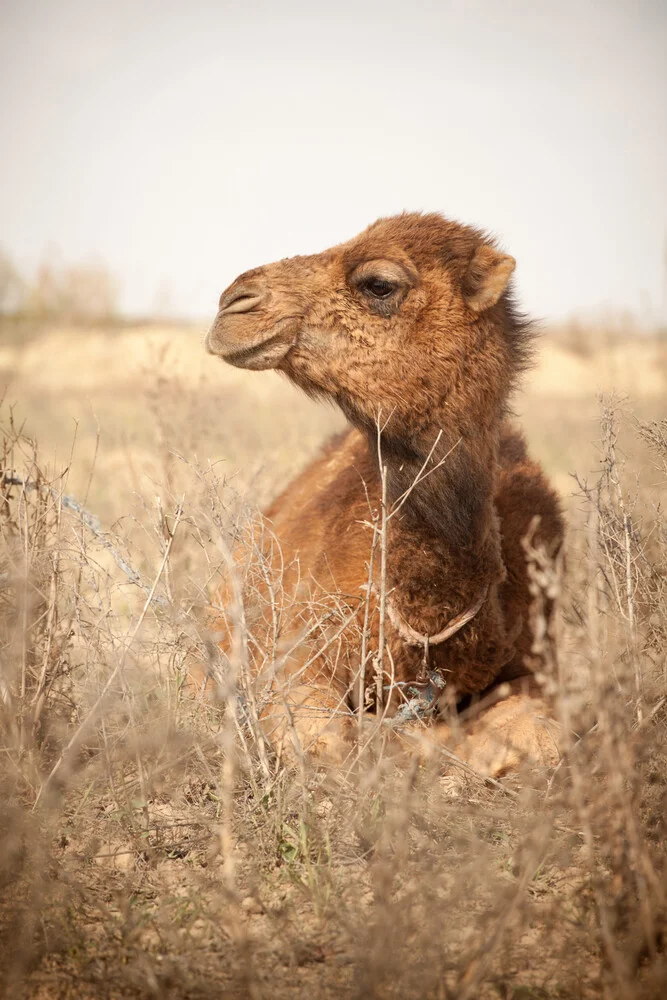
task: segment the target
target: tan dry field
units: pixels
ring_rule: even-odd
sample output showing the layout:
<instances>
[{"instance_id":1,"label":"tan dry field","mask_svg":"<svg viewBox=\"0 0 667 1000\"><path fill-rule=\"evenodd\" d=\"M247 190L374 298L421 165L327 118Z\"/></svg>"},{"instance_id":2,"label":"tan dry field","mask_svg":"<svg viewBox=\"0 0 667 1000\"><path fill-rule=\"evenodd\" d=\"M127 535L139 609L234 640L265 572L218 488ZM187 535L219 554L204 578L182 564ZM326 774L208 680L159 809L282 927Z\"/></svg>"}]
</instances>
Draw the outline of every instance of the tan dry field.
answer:
<instances>
[{"instance_id":1,"label":"tan dry field","mask_svg":"<svg viewBox=\"0 0 667 1000\"><path fill-rule=\"evenodd\" d=\"M569 514L568 571L559 628L560 659L544 679L565 734L562 762L546 784L529 774L491 786L470 774L456 796L430 767L398 768L379 751L358 774L295 773L262 753L232 691L221 696L238 714L183 697L183 667L191 645L205 649L195 614L218 571L220 540L248 504L261 506L296 473L343 420L331 409L306 399L274 373L237 372L204 354L201 330L149 327L107 332L48 330L22 343L0 340L0 416L8 441L3 469L35 479L31 440L36 440L49 483L38 491L5 486L0 515L0 990L10 997L71 998L340 997L537 1000L588 998L650 1000L667 995L667 610L667 527L662 514L667 478L667 344L631 337L575 353L545 334L533 369L514 405L534 451L559 487ZM63 492L99 520L88 523L61 499ZM614 391L623 402L601 409L597 393ZM140 574L140 585L130 583L118 557ZM572 477L601 486L584 497ZM145 602L152 580L161 603Z\"/></svg>"},{"instance_id":2,"label":"tan dry field","mask_svg":"<svg viewBox=\"0 0 667 1000\"><path fill-rule=\"evenodd\" d=\"M203 352L203 330L147 327L118 332L52 330L22 345L0 345L0 398L4 398L4 410L14 404L17 421L25 421L26 432L39 442L42 455L55 467L68 465L75 437L75 458L68 484L79 495L96 464L90 495L94 511L106 522L129 511L133 490L142 493L159 488L169 467L174 474L179 457L224 463L225 472L260 505L292 478L328 436L345 425L341 414L324 404L312 402L274 372L248 372L231 368ZM615 392L643 417L660 416L667 386L667 343L637 338L600 347L591 356L575 354L543 336L534 366L515 400L515 411L526 431L533 452L539 457L565 497L572 491L571 474L595 461L599 393Z\"/></svg>"}]
</instances>

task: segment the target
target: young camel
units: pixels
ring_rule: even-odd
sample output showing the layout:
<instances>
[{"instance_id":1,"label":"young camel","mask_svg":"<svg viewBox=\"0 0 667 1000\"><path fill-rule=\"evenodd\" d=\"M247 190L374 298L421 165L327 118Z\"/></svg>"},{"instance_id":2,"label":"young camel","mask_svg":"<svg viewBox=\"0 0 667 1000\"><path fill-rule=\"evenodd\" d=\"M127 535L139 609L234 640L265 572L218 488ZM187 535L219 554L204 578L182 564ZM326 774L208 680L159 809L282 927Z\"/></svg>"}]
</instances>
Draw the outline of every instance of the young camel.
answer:
<instances>
[{"instance_id":1,"label":"young camel","mask_svg":"<svg viewBox=\"0 0 667 1000\"><path fill-rule=\"evenodd\" d=\"M343 625L322 626L316 639L328 649L318 656L307 641L293 643L266 684L275 693L261 712L263 728L273 741L298 742L312 753L340 760L356 730L359 701L388 717L413 718L395 732L423 735L430 746L448 745L476 769L492 777L518 768L524 760L552 764L558 756L546 706L530 680L526 660L532 645L527 568L522 541L537 516L535 540L555 555L563 539L563 523L558 499L507 416L508 397L530 358L532 330L515 312L508 289L515 262L479 231L432 214L406 214L377 221L355 239L317 255L288 259L241 274L221 296L218 314L207 337L206 350L233 365L253 370L276 368L311 396L335 401L351 424L272 504L265 516L284 563L283 585L293 608L284 631L294 639L305 631L302 610L307 603L335 607ZM511 694L479 714L467 732L452 723L458 706L506 681ZM384 508L386 545L376 542Z\"/></svg>"}]
</instances>

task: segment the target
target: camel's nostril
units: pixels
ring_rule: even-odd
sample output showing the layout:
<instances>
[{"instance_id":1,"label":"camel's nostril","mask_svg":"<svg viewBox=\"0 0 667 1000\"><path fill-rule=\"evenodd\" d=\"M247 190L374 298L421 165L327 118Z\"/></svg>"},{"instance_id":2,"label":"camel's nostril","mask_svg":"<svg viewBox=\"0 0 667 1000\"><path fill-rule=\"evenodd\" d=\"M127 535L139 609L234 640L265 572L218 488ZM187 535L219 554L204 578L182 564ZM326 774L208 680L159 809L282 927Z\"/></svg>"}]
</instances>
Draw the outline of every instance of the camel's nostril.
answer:
<instances>
[{"instance_id":1,"label":"camel's nostril","mask_svg":"<svg viewBox=\"0 0 667 1000\"><path fill-rule=\"evenodd\" d=\"M221 297L219 305L219 312L224 314L249 312L255 308L264 299L264 295L255 289L245 288L238 288L232 291L224 293Z\"/></svg>"}]
</instances>

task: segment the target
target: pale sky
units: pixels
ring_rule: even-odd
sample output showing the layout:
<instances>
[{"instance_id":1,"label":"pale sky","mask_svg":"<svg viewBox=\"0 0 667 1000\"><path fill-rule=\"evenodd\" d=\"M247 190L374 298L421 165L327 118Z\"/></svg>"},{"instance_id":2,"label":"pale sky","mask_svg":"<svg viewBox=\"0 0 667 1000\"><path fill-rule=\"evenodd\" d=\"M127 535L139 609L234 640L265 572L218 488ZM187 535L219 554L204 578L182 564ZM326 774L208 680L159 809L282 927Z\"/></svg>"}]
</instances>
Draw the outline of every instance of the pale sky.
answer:
<instances>
[{"instance_id":1,"label":"pale sky","mask_svg":"<svg viewBox=\"0 0 667 1000\"><path fill-rule=\"evenodd\" d=\"M351 237L377 217L406 209L436 210L493 231L518 261L517 287L522 305L547 320L606 307L664 314L667 215L667 3L663 0L531 0L360 0L330 4L309 0L182 0L0 0L0 243L25 270L34 267L47 247L58 246L67 261L100 254L121 280L124 308L135 313L150 310L160 285L168 285L176 313L203 318L214 313L219 293L240 271L284 256L314 252Z\"/></svg>"}]
</instances>

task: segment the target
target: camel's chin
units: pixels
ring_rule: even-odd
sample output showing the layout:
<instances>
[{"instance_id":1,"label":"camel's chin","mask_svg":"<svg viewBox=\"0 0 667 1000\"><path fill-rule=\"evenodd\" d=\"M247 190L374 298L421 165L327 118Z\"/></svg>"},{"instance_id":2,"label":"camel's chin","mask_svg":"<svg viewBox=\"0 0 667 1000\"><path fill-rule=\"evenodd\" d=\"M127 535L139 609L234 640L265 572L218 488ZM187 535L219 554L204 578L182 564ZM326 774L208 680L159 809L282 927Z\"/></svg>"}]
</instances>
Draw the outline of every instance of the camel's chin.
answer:
<instances>
[{"instance_id":1,"label":"camel's chin","mask_svg":"<svg viewBox=\"0 0 667 1000\"><path fill-rule=\"evenodd\" d=\"M282 345L265 350L261 349L247 349L229 354L219 355L225 362L235 367L250 370L268 370L276 368L284 358L289 348Z\"/></svg>"},{"instance_id":2,"label":"camel's chin","mask_svg":"<svg viewBox=\"0 0 667 1000\"><path fill-rule=\"evenodd\" d=\"M291 341L286 342L281 338L273 337L255 344L239 344L232 347L228 344L218 345L213 338L208 340L207 347L209 353L216 355L228 364L238 368L253 370L264 370L276 368L285 357L292 345Z\"/></svg>"}]
</instances>

